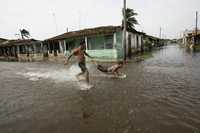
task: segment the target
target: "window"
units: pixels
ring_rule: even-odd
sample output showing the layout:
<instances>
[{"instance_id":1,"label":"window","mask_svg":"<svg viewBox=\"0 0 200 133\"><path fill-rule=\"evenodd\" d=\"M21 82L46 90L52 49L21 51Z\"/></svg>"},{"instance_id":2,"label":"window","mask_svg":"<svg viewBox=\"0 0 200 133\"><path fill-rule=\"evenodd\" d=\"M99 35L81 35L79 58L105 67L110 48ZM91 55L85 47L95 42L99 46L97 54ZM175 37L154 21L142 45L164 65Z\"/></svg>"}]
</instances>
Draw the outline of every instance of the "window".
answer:
<instances>
[{"instance_id":1,"label":"window","mask_svg":"<svg viewBox=\"0 0 200 133\"><path fill-rule=\"evenodd\" d=\"M112 49L113 47L113 36L105 36L104 48L107 49Z\"/></svg>"},{"instance_id":2,"label":"window","mask_svg":"<svg viewBox=\"0 0 200 133\"><path fill-rule=\"evenodd\" d=\"M104 36L92 37L88 38L88 49L91 50L99 50L108 49L112 49L113 47L113 36L111 35L109 36Z\"/></svg>"},{"instance_id":3,"label":"window","mask_svg":"<svg viewBox=\"0 0 200 133\"><path fill-rule=\"evenodd\" d=\"M94 50L99 49L97 50L102 49L104 49L104 38L99 36L100 37L94 37L88 38L88 49L90 50Z\"/></svg>"},{"instance_id":4,"label":"window","mask_svg":"<svg viewBox=\"0 0 200 133\"><path fill-rule=\"evenodd\" d=\"M41 45L42 44L38 43L36 45L36 51L34 52L38 53L42 52Z\"/></svg>"},{"instance_id":5,"label":"window","mask_svg":"<svg viewBox=\"0 0 200 133\"><path fill-rule=\"evenodd\" d=\"M74 41L70 41L69 43L68 41L68 47L69 51L74 50L72 49L76 48L76 45Z\"/></svg>"},{"instance_id":6,"label":"window","mask_svg":"<svg viewBox=\"0 0 200 133\"><path fill-rule=\"evenodd\" d=\"M23 45L21 45L19 46L20 50L20 54L25 54L25 46Z\"/></svg>"}]
</instances>

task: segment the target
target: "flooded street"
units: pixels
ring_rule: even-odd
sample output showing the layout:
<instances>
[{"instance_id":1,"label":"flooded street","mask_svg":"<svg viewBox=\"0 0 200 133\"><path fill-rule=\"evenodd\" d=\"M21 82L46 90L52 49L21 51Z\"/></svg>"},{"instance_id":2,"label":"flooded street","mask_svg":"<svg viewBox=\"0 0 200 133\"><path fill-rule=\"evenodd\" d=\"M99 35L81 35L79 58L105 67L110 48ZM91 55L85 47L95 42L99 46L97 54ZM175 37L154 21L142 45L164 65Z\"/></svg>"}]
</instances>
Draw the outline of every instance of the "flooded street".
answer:
<instances>
[{"instance_id":1,"label":"flooded street","mask_svg":"<svg viewBox=\"0 0 200 133\"><path fill-rule=\"evenodd\" d=\"M114 79L107 77L95 69L95 65L89 64L90 77L91 83L95 87L89 90L81 90L74 76L78 66L71 65L68 69L63 64L47 63L29 63L7 62L0 62L0 132L3 133L90 133L132 133L136 132L141 133L200 133L200 53L188 53L183 49L176 45L169 45L160 50L153 52L152 56L144 61L137 63L132 62L125 66L122 71L127 74L127 78L123 79Z\"/></svg>"}]
</instances>

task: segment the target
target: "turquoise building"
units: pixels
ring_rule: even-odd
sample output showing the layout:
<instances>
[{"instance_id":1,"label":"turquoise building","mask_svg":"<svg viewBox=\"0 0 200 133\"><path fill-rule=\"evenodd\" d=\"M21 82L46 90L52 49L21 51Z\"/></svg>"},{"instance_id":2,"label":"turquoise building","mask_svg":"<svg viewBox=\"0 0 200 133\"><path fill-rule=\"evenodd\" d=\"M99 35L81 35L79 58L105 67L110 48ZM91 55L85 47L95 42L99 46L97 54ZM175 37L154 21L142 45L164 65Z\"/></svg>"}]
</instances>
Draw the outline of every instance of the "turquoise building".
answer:
<instances>
[{"instance_id":1,"label":"turquoise building","mask_svg":"<svg viewBox=\"0 0 200 133\"><path fill-rule=\"evenodd\" d=\"M94 57L95 57L96 60L103 61L114 61L123 60L124 52L122 43L123 33L121 26L102 26L104 27L100 27L85 29L77 31L73 31L62 34L51 38L46 40L43 42L44 52L46 51L46 55L49 57L61 57L66 54L70 54L71 50L79 46L81 40L85 39L87 53ZM134 33L132 32L127 32L127 55L131 55L132 51L141 49L142 43L142 34L139 32L135 31Z\"/></svg>"}]
</instances>

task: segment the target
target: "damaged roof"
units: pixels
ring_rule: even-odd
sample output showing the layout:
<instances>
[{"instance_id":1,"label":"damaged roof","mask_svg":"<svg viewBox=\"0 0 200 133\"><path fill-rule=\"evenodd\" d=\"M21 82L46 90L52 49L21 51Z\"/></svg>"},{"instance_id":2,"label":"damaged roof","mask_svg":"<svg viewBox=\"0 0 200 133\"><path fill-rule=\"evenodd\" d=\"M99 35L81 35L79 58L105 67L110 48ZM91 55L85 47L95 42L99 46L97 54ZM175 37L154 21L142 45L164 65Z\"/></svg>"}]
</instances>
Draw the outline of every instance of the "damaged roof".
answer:
<instances>
[{"instance_id":1,"label":"damaged roof","mask_svg":"<svg viewBox=\"0 0 200 133\"><path fill-rule=\"evenodd\" d=\"M8 39L0 38L0 41L6 41Z\"/></svg>"},{"instance_id":2,"label":"damaged roof","mask_svg":"<svg viewBox=\"0 0 200 133\"><path fill-rule=\"evenodd\" d=\"M162 39L154 36L148 35L145 36L151 39L157 40L161 40Z\"/></svg>"},{"instance_id":3,"label":"damaged roof","mask_svg":"<svg viewBox=\"0 0 200 133\"><path fill-rule=\"evenodd\" d=\"M196 31L194 30L189 30L191 31L186 30L184 34L185 34L185 36L189 38L192 37L196 36ZM200 34L200 30L198 30L197 33L198 37Z\"/></svg>"},{"instance_id":4,"label":"damaged roof","mask_svg":"<svg viewBox=\"0 0 200 133\"><path fill-rule=\"evenodd\" d=\"M90 28L77 31L73 31L62 34L55 37L53 37L49 39L46 40L60 40L69 38L80 37L90 36L97 35L106 35L113 34L114 32L122 30L121 26L101 26L103 27Z\"/></svg>"},{"instance_id":5,"label":"damaged roof","mask_svg":"<svg viewBox=\"0 0 200 133\"><path fill-rule=\"evenodd\" d=\"M0 43L0 47L4 46L8 46L19 45L28 45L35 42L40 42L38 40L32 39L26 39L24 40L7 40L3 42Z\"/></svg>"},{"instance_id":6,"label":"damaged roof","mask_svg":"<svg viewBox=\"0 0 200 133\"><path fill-rule=\"evenodd\" d=\"M3 41L7 41L7 39L1 38L0 39L0 43L5 42Z\"/></svg>"}]
</instances>

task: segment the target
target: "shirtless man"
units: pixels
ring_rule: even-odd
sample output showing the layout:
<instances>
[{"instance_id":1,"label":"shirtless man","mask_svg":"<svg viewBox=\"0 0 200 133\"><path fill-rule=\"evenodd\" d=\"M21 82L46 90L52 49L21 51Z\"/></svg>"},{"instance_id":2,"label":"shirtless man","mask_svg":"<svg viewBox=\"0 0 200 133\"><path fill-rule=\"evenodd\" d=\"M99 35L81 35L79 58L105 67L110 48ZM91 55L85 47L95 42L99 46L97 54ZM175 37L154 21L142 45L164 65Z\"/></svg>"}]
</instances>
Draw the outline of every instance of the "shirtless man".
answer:
<instances>
[{"instance_id":1,"label":"shirtless man","mask_svg":"<svg viewBox=\"0 0 200 133\"><path fill-rule=\"evenodd\" d=\"M88 84L89 82L89 72L86 66L85 56L89 57L90 58L94 58L92 57L86 53L85 49L86 49L85 41L81 41L80 44L80 46L79 47L74 49L70 55L68 57L64 64L66 65L72 56L76 56L78 61L78 64L81 70L81 73L77 74L76 77L78 77L84 74L85 72L86 74L86 80Z\"/></svg>"}]
</instances>

